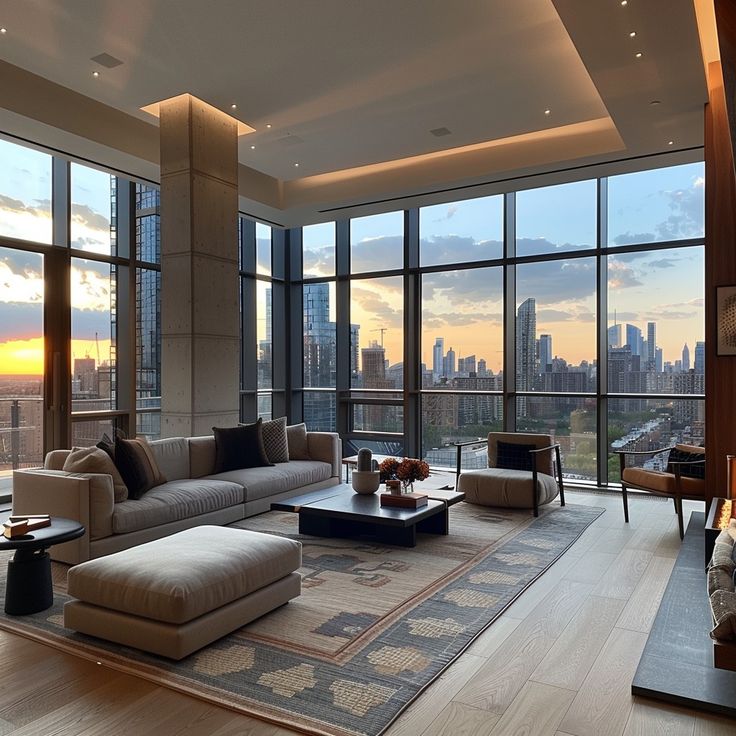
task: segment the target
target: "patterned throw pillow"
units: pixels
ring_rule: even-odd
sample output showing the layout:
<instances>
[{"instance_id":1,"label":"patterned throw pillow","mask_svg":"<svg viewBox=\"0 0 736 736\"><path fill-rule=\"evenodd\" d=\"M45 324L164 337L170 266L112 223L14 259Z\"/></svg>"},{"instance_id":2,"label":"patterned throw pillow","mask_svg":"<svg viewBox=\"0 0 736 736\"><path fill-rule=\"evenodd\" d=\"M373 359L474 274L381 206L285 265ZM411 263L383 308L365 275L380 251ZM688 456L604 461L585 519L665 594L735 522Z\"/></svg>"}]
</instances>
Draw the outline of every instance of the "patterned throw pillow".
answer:
<instances>
[{"instance_id":1,"label":"patterned throw pillow","mask_svg":"<svg viewBox=\"0 0 736 736\"><path fill-rule=\"evenodd\" d=\"M286 427L287 427L285 416L274 420L268 421L262 423L262 430L263 442L268 459L272 463L283 463L289 461L289 453Z\"/></svg>"},{"instance_id":2,"label":"patterned throw pillow","mask_svg":"<svg viewBox=\"0 0 736 736\"><path fill-rule=\"evenodd\" d=\"M255 423L226 428L213 427L216 447L215 474L240 469L268 466L274 465L269 460L264 446L262 430L262 421L260 417Z\"/></svg>"},{"instance_id":3,"label":"patterned throw pillow","mask_svg":"<svg viewBox=\"0 0 736 736\"><path fill-rule=\"evenodd\" d=\"M535 450L536 446L532 444L524 444L508 443L500 441L497 442L496 459L496 467L499 468L532 471L533 467L533 457L528 451Z\"/></svg>"},{"instance_id":4,"label":"patterned throw pillow","mask_svg":"<svg viewBox=\"0 0 736 736\"><path fill-rule=\"evenodd\" d=\"M675 472L672 462L690 462L701 461L705 459L704 453L688 452L675 447L670 452L668 459L667 472L671 473ZM700 462L693 465L680 465L679 469L681 476L704 480L705 476L705 462Z\"/></svg>"},{"instance_id":5,"label":"patterned throw pillow","mask_svg":"<svg viewBox=\"0 0 736 736\"><path fill-rule=\"evenodd\" d=\"M139 438L130 440L118 438L115 442L115 463L128 489L128 496L132 499L138 499L150 489L166 482L166 478L161 474L154 456L147 441L143 438Z\"/></svg>"},{"instance_id":6,"label":"patterned throw pillow","mask_svg":"<svg viewBox=\"0 0 736 736\"><path fill-rule=\"evenodd\" d=\"M65 461L62 469L69 472L82 473L109 474L112 478L114 493L114 503L125 501L128 497L128 490L125 483L113 461L107 453L96 447L72 448Z\"/></svg>"},{"instance_id":7,"label":"patterned throw pillow","mask_svg":"<svg viewBox=\"0 0 736 736\"><path fill-rule=\"evenodd\" d=\"M306 424L303 423L295 425L290 425L286 427L287 434L289 458L292 460L310 460L311 458L309 453Z\"/></svg>"}]
</instances>

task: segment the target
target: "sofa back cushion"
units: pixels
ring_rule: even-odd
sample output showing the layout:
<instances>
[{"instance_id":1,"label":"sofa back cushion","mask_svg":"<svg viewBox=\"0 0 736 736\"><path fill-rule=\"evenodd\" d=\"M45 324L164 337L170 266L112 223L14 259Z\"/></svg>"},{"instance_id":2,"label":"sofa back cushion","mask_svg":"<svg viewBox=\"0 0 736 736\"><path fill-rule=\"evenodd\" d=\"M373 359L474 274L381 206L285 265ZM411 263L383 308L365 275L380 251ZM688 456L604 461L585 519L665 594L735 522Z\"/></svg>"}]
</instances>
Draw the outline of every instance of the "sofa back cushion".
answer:
<instances>
[{"instance_id":1,"label":"sofa back cushion","mask_svg":"<svg viewBox=\"0 0 736 736\"><path fill-rule=\"evenodd\" d=\"M202 436L188 438L189 450L190 472L190 478L198 478L211 475L215 473L216 445L214 435Z\"/></svg>"},{"instance_id":2,"label":"sofa back cushion","mask_svg":"<svg viewBox=\"0 0 736 736\"><path fill-rule=\"evenodd\" d=\"M309 450L306 425L302 423L294 425L290 425L286 427L288 446L288 455L290 460L311 460Z\"/></svg>"},{"instance_id":3,"label":"sofa back cushion","mask_svg":"<svg viewBox=\"0 0 736 736\"><path fill-rule=\"evenodd\" d=\"M113 461L105 451L96 447L87 447L85 448L72 448L65 461L62 470L75 473L96 474L105 474L111 476L114 490L114 503L125 501L128 497L128 490L125 483Z\"/></svg>"},{"instance_id":4,"label":"sofa back cushion","mask_svg":"<svg viewBox=\"0 0 736 736\"><path fill-rule=\"evenodd\" d=\"M190 478L190 467L189 444L187 438L170 438L152 441L149 444L160 470L167 480L171 481Z\"/></svg>"}]
</instances>

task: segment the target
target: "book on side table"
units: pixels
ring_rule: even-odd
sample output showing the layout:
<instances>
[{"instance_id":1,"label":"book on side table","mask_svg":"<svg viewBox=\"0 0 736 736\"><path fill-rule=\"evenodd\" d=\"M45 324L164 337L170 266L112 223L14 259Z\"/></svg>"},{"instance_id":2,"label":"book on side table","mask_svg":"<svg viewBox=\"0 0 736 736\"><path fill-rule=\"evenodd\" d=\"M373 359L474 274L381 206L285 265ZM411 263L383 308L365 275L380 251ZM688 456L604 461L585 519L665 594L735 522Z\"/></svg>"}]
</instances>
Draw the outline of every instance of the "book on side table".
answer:
<instances>
[{"instance_id":1,"label":"book on side table","mask_svg":"<svg viewBox=\"0 0 736 736\"><path fill-rule=\"evenodd\" d=\"M381 506L403 508L416 509L427 505L428 501L428 495L420 493L406 493L400 494L382 493L380 496L380 502Z\"/></svg>"},{"instance_id":2,"label":"book on side table","mask_svg":"<svg viewBox=\"0 0 736 736\"><path fill-rule=\"evenodd\" d=\"M14 515L9 517L3 524L3 536L10 539L26 535L34 530L50 526L51 524L50 516L46 514L24 516L20 515Z\"/></svg>"}]
</instances>

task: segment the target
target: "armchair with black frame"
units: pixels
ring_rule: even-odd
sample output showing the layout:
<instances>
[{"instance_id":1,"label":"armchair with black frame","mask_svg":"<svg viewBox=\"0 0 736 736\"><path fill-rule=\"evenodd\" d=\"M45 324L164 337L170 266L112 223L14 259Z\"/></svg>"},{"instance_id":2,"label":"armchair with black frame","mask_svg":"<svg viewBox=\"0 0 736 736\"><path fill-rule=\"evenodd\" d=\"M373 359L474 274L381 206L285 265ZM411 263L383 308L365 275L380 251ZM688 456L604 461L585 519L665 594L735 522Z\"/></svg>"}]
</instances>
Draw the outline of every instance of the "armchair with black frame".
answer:
<instances>
[{"instance_id":1,"label":"armchair with black frame","mask_svg":"<svg viewBox=\"0 0 736 736\"><path fill-rule=\"evenodd\" d=\"M625 522L629 523L628 488L649 493L673 498L678 519L680 539L684 538L684 525L682 499L706 501L705 466L705 447L678 444L672 447L643 451L617 450L613 453L619 455L623 505ZM654 457L665 452L669 452L665 471L649 469L638 466L625 465L627 456L640 457Z\"/></svg>"},{"instance_id":2,"label":"armchair with black frame","mask_svg":"<svg viewBox=\"0 0 736 736\"><path fill-rule=\"evenodd\" d=\"M539 515L539 506L550 502L559 495L561 507L565 505L559 444L554 443L551 436L542 434L490 432L486 441L474 441L457 443L457 490L464 493L466 502L487 506L515 508L532 508L535 517ZM487 443L488 467L480 470L461 471L462 447Z\"/></svg>"}]
</instances>

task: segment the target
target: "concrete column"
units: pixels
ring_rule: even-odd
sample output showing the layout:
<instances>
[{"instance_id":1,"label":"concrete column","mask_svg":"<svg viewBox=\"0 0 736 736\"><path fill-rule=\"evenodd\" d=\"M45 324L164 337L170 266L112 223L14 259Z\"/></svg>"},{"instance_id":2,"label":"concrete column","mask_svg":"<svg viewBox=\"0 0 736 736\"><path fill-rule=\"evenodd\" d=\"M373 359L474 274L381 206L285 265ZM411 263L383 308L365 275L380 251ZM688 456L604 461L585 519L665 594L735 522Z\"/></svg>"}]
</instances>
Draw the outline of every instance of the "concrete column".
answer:
<instances>
[{"instance_id":1,"label":"concrete column","mask_svg":"<svg viewBox=\"0 0 736 736\"><path fill-rule=\"evenodd\" d=\"M162 437L209 435L213 426L234 426L239 419L239 286L237 228L238 204L237 173L237 123L232 117L187 94L160 104L162 289L161 293L162 345Z\"/></svg>"}]
</instances>

